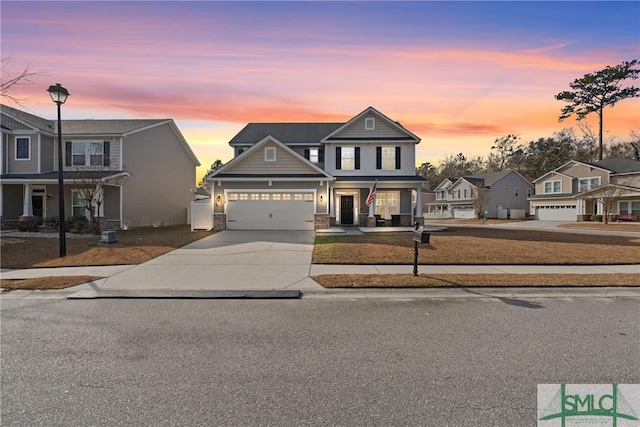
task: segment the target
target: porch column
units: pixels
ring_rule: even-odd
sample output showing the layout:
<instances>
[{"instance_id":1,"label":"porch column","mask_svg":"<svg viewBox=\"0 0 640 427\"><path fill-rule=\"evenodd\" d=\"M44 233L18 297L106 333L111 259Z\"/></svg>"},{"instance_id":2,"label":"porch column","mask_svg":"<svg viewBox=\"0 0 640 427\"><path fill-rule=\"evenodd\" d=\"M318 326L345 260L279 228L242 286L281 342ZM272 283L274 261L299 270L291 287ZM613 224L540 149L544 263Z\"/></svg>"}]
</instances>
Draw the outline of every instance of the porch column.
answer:
<instances>
[{"instance_id":1,"label":"porch column","mask_svg":"<svg viewBox=\"0 0 640 427\"><path fill-rule=\"evenodd\" d=\"M375 209L375 195L373 200L369 207L369 210L368 217L374 217Z\"/></svg>"},{"instance_id":2,"label":"porch column","mask_svg":"<svg viewBox=\"0 0 640 427\"><path fill-rule=\"evenodd\" d=\"M4 184L0 183L0 219L3 218L3 185Z\"/></svg>"},{"instance_id":3,"label":"porch column","mask_svg":"<svg viewBox=\"0 0 640 427\"><path fill-rule=\"evenodd\" d=\"M97 186L96 191L96 200L102 200L99 210L97 213L98 218L99 217L104 217L104 191L102 186Z\"/></svg>"},{"instance_id":4,"label":"porch column","mask_svg":"<svg viewBox=\"0 0 640 427\"><path fill-rule=\"evenodd\" d=\"M335 188L331 188L330 191L330 215L331 217L335 217L335 206L336 202L335 195Z\"/></svg>"},{"instance_id":5,"label":"porch column","mask_svg":"<svg viewBox=\"0 0 640 427\"><path fill-rule=\"evenodd\" d=\"M31 184L24 184L23 187L24 187L23 208L23 212L22 216L32 216L31 190Z\"/></svg>"},{"instance_id":6,"label":"porch column","mask_svg":"<svg viewBox=\"0 0 640 427\"><path fill-rule=\"evenodd\" d=\"M422 213L422 207L421 190L422 186L418 186L416 190L417 191L416 202L416 217L421 218L422 218L423 214Z\"/></svg>"}]
</instances>

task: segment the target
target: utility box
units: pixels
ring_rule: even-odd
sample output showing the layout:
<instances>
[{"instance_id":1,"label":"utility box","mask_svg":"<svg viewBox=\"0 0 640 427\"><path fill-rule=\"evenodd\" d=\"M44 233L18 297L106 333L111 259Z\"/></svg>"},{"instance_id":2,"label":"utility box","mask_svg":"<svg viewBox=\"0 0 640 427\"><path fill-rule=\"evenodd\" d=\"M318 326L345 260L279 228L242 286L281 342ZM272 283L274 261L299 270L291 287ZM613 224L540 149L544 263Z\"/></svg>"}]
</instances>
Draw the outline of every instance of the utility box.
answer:
<instances>
[{"instance_id":1,"label":"utility box","mask_svg":"<svg viewBox=\"0 0 640 427\"><path fill-rule=\"evenodd\" d=\"M116 232L115 230L109 230L107 231L103 231L101 235L101 239L99 243L101 245L106 245L116 243L118 242Z\"/></svg>"},{"instance_id":2,"label":"utility box","mask_svg":"<svg viewBox=\"0 0 640 427\"><path fill-rule=\"evenodd\" d=\"M414 231L413 234L413 238L414 242L421 243L426 243L426 244L430 243L430 232L426 231Z\"/></svg>"}]
</instances>

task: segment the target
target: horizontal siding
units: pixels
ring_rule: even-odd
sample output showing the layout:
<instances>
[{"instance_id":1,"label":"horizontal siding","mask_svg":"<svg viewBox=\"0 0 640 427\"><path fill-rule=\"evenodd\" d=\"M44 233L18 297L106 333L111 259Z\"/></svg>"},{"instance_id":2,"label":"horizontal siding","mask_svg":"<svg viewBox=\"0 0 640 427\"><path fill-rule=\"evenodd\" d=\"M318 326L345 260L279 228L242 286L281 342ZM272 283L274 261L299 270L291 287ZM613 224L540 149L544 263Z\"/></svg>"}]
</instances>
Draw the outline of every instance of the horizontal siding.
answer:
<instances>
[{"instance_id":1,"label":"horizontal siding","mask_svg":"<svg viewBox=\"0 0 640 427\"><path fill-rule=\"evenodd\" d=\"M624 175L612 177L612 182L616 184L623 185L638 187L640 187L640 173L633 175Z\"/></svg>"},{"instance_id":2,"label":"horizontal siding","mask_svg":"<svg viewBox=\"0 0 640 427\"><path fill-rule=\"evenodd\" d=\"M389 137L387 138L396 137L406 137L407 135L378 116L374 114L367 114L357 120L332 137L339 138L372 138ZM374 118L375 122L375 130L365 130L365 118Z\"/></svg>"},{"instance_id":3,"label":"horizontal siding","mask_svg":"<svg viewBox=\"0 0 640 427\"><path fill-rule=\"evenodd\" d=\"M573 177L580 178L594 177L598 176L602 177L601 183L605 185L608 176L607 172L602 170L590 167L586 165L575 165L564 169L559 172Z\"/></svg>"},{"instance_id":4,"label":"horizontal siding","mask_svg":"<svg viewBox=\"0 0 640 427\"><path fill-rule=\"evenodd\" d=\"M225 173L232 174L254 174L258 175L263 174L301 174L318 173L314 169L307 165L299 158L274 143L267 143L252 152L247 154L235 165L226 170ZM276 161L265 161L265 148L276 148Z\"/></svg>"},{"instance_id":5,"label":"horizontal siding","mask_svg":"<svg viewBox=\"0 0 640 427\"><path fill-rule=\"evenodd\" d=\"M562 181L561 188L561 193L552 193L549 195L558 194L569 194L573 193L572 185L572 181L569 177L553 174L548 176L545 180L536 182L535 189L535 195L544 195L544 183L551 181Z\"/></svg>"},{"instance_id":6,"label":"horizontal siding","mask_svg":"<svg viewBox=\"0 0 640 427\"><path fill-rule=\"evenodd\" d=\"M120 138L76 138L72 139L64 138L63 134L63 139L65 142L62 147L63 153L65 153L66 147L66 141L84 141L82 142L91 141L100 142L109 141L109 145L110 155L109 154L110 165L102 170L111 171L117 171L122 170L121 147L122 142ZM55 145L54 152L54 170L57 170L57 138L53 145ZM77 167L62 166L66 170L75 170L79 168ZM63 156L63 165L65 164L65 159Z\"/></svg>"},{"instance_id":7,"label":"horizontal siding","mask_svg":"<svg viewBox=\"0 0 640 427\"><path fill-rule=\"evenodd\" d=\"M7 157L8 162L7 173L38 173L38 134L15 134L13 135L9 135L8 140L9 140L8 144ZM24 138L22 137L30 138L29 150L30 160L16 160L16 138Z\"/></svg>"}]
</instances>

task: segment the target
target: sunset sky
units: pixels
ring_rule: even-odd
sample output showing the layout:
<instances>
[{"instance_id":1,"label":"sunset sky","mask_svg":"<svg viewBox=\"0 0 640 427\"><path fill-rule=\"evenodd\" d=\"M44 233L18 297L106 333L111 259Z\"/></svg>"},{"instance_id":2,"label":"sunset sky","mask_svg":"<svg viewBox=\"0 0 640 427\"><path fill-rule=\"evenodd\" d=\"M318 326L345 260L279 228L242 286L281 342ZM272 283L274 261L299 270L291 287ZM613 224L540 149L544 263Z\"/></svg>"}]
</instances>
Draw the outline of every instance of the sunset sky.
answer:
<instances>
[{"instance_id":1,"label":"sunset sky","mask_svg":"<svg viewBox=\"0 0 640 427\"><path fill-rule=\"evenodd\" d=\"M39 73L32 85L16 87L13 95L24 100L22 109L47 118L55 118L55 108L46 91L50 84L60 83L72 93L63 109L63 118L173 118L203 165L198 176L218 157L226 163L233 155L227 143L247 122L277 121L284 122L346 121L371 105L423 138L417 149L417 164L427 161L437 163L448 154L487 155L495 138L515 132L525 141L548 136L575 122L557 122L563 104L553 97L576 78L620 62L640 58L640 2L219 2L205 1L183 2L160 1L120 2L16 2L1 0L1 57L11 57L7 75L31 64ZM626 140L632 129L640 132L640 99L626 100L605 112L606 137Z\"/></svg>"}]
</instances>

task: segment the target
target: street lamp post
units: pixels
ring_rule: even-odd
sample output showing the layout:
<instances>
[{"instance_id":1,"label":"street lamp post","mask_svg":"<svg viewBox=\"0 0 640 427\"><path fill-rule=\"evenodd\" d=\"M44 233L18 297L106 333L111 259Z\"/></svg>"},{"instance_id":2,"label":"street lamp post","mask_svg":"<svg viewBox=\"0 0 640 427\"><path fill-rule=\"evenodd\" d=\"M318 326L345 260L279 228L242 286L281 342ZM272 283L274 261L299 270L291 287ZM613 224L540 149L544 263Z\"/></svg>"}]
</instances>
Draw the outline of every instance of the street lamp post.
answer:
<instances>
[{"instance_id":1,"label":"street lamp post","mask_svg":"<svg viewBox=\"0 0 640 427\"><path fill-rule=\"evenodd\" d=\"M53 102L57 104L58 126L58 193L59 215L59 257L66 257L66 237L65 222L64 199L64 189L62 140L61 111L61 104L64 104L70 93L58 83L55 85L51 85L48 90L49 93Z\"/></svg>"}]
</instances>

